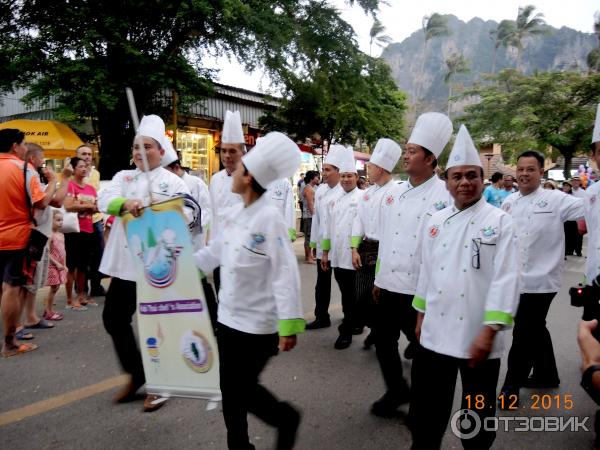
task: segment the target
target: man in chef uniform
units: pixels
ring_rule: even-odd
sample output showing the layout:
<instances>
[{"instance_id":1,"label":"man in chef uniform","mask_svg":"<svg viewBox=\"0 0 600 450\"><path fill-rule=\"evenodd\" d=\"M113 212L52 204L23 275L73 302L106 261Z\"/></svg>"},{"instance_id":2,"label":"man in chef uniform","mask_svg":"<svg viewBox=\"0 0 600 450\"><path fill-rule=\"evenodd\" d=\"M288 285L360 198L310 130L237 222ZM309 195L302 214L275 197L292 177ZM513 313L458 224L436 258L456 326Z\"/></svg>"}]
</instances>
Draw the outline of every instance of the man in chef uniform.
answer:
<instances>
[{"instance_id":1,"label":"man in chef uniform","mask_svg":"<svg viewBox=\"0 0 600 450\"><path fill-rule=\"evenodd\" d=\"M239 111L232 112L226 111L223 128L221 136L220 157L224 169L213 175L210 181L209 190L211 199L212 211L212 219L210 233L210 239L217 236L222 226L223 218L229 208L237 204L241 204L243 199L237 194L232 192L232 174L240 160L242 156L246 152L245 141L242 127L241 118ZM220 284L220 272L218 268L214 272L214 282L217 293L219 296Z\"/></svg>"},{"instance_id":2,"label":"man in chef uniform","mask_svg":"<svg viewBox=\"0 0 600 450\"><path fill-rule=\"evenodd\" d=\"M131 322L137 306L136 291L136 267L127 244L126 232L119 218L127 212L139 217L142 208L190 192L183 180L161 166L161 159L164 153L165 143L165 127L161 118L155 115L142 117L133 146L133 159L136 166L136 170L124 170L117 173L107 187L103 189L98 198L98 207L100 211L116 217L104 251L100 267L100 272L112 278L106 297L103 313L104 327L112 339L117 355L122 367L131 377L127 385L115 397L115 402L120 403L136 400L136 391L146 383L140 351L132 327ZM144 403L144 411L153 411L163 405L155 395L148 395ZM145 150L150 171L145 174L142 154ZM184 209L188 222L193 220L191 210ZM148 188L148 177L152 185Z\"/></svg>"},{"instance_id":3,"label":"man in chef uniform","mask_svg":"<svg viewBox=\"0 0 600 450\"><path fill-rule=\"evenodd\" d=\"M430 216L425 227L422 248L422 263L413 306L418 312L416 333L422 346L414 357L411 378L412 385L409 421L413 437L413 449L439 449L450 417L458 371L461 377L462 389L462 413L456 422L465 437L462 441L464 449L489 449L495 438L495 432L482 429L469 439L467 435L472 429L462 428L467 424L495 416L496 390L504 344L500 330L511 326L518 302L519 282L518 250L516 233L512 218L502 210L487 203L483 195L483 169L479 155L464 124L459 131L449 158L446 172L447 186L454 200L453 205Z\"/></svg>"},{"instance_id":4,"label":"man in chef uniform","mask_svg":"<svg viewBox=\"0 0 600 450\"><path fill-rule=\"evenodd\" d=\"M379 242L380 238L379 234L383 200L396 183L393 182L391 174L401 155L402 149L397 143L390 139L384 138L379 139L367 164L367 171L369 178L373 185L361 194L358 204L357 214L353 222L351 243L352 251L352 263L357 272L356 277L357 315L360 322L356 324L361 327L365 325L373 329L374 303L372 293L374 284ZM364 348L369 348L374 342L374 334L369 334L364 343Z\"/></svg>"},{"instance_id":5,"label":"man in chef uniform","mask_svg":"<svg viewBox=\"0 0 600 450\"><path fill-rule=\"evenodd\" d=\"M310 239L311 237L310 247L316 248L317 264L317 281L315 287L315 320L306 325L309 330L329 327L331 323L328 311L330 302L331 284L331 270L324 271L321 264L322 252L322 244L324 229L324 220L335 201L344 192L339 183L340 176L338 168L347 149L341 145L335 144L330 147L322 167L322 182L315 192L315 213L312 218Z\"/></svg>"},{"instance_id":6,"label":"man in chef uniform","mask_svg":"<svg viewBox=\"0 0 600 450\"><path fill-rule=\"evenodd\" d=\"M351 344L353 331L357 328L356 321L356 291L355 287L356 271L352 264L352 250L350 246L353 223L357 213L359 199L362 192L357 188L358 176L352 149L346 149L339 167L340 177L340 182L343 192L335 201L332 208L328 212L325 222L322 245L323 252L321 260L322 270L327 271L333 269L335 278L340 290L344 317L342 323L338 326L339 335L334 345L334 349L347 349Z\"/></svg>"},{"instance_id":7,"label":"man in chef uniform","mask_svg":"<svg viewBox=\"0 0 600 450\"><path fill-rule=\"evenodd\" d=\"M287 227L289 238L293 242L297 239L296 227L296 212L293 192L291 182L286 178L283 179L277 180L270 184L267 190L267 194L273 203L281 212Z\"/></svg>"},{"instance_id":8,"label":"man in chef uniform","mask_svg":"<svg viewBox=\"0 0 600 450\"><path fill-rule=\"evenodd\" d=\"M371 410L373 414L385 417L395 415L398 406L409 401L409 387L402 374L402 364L398 348L401 330L410 342L404 357L411 358L418 347L415 334L416 312L411 305L416 290L421 260L422 229L431 215L447 206L451 200L444 182L440 180L434 172L437 165L437 159L448 142L452 133L452 123L446 115L434 112L421 114L417 121L403 153L403 165L410 178L406 183L393 186L383 200L380 227L379 266L376 274L373 293L376 302L375 311L375 344L377 357L387 389L383 396L373 404Z\"/></svg>"},{"instance_id":9,"label":"man in chef uniform","mask_svg":"<svg viewBox=\"0 0 600 450\"><path fill-rule=\"evenodd\" d=\"M227 429L227 440L229 449L254 449L248 438L247 412L251 412L262 420L278 429L277 449L289 449L293 447L300 416L292 406L275 398L259 381L259 376L269 359L280 351L289 351L296 345L296 335L304 330L299 273L295 256L282 215L265 195L266 187L275 180L293 175L301 163L300 151L295 143L281 133L272 132L257 141L256 146L242 158L233 174L232 191L241 196L243 202L231 208L224 216L221 231L206 247L195 254L196 264L205 273L220 265L223 280L218 311L217 339L220 362L220 384L224 419Z\"/></svg>"}]
</instances>

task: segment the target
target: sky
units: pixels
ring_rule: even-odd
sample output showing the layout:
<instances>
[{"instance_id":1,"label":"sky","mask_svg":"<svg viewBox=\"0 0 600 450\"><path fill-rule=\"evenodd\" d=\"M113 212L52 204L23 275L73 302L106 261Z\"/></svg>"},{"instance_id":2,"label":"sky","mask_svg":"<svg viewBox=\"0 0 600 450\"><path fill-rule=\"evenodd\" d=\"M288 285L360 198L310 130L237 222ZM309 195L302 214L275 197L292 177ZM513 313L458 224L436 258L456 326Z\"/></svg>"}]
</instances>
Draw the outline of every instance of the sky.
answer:
<instances>
[{"instance_id":1,"label":"sky","mask_svg":"<svg viewBox=\"0 0 600 450\"><path fill-rule=\"evenodd\" d=\"M594 12L600 10L600 1L594 0L522 0L388 0L389 6L382 6L378 15L380 20L386 28L386 33L396 42L400 42L421 27L422 18L435 12L443 14L452 14L466 22L475 17L498 22L504 19L516 19L519 6L530 4L536 5L537 12L543 13L547 23L557 28L564 26L589 33L593 32ZM259 69L251 74L247 73L234 61L230 62L225 57L211 63L211 67L217 67L221 69L218 82L229 85L260 92L269 91L270 81ZM358 6L349 7L344 0L328 0L339 9L343 19L353 26L361 49L368 54L369 48L369 33L372 23L371 17L366 15ZM373 56L377 56L382 50L373 48Z\"/></svg>"}]
</instances>

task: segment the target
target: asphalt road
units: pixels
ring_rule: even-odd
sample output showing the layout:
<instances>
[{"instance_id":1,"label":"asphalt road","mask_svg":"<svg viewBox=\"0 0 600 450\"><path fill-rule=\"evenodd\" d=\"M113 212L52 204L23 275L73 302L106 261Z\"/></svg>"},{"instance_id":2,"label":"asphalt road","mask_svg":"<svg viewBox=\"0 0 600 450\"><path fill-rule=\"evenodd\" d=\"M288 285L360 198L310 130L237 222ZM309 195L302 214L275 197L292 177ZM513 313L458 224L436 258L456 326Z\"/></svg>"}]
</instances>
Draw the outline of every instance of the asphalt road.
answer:
<instances>
[{"instance_id":1,"label":"asphalt road","mask_svg":"<svg viewBox=\"0 0 600 450\"><path fill-rule=\"evenodd\" d=\"M55 329L37 331L35 341L41 347L27 355L0 360L0 449L82 449L183 448L226 449L225 429L219 408L207 410L207 402L202 400L174 398L156 413L142 413L142 401L119 405L112 404L111 399L122 380L112 345L101 323L102 297L100 307L84 312L65 311L65 320L57 323ZM410 447L410 436L402 414L393 419L380 419L369 414L370 404L383 393L383 385L374 352L361 349L364 336L358 336L350 349L335 351L336 325L341 316L339 291L334 281L331 311L335 324L327 329L307 332L299 337L299 345L291 352L274 357L263 374L262 382L282 399L289 400L302 410L303 418L297 444L297 449L401 449ZM591 430L596 407L580 387L580 358L576 340L576 330L581 311L569 305L567 290L580 279L584 262L583 258L569 257L563 288L553 302L548 321L554 344L562 382L559 389L535 392L522 390L522 408L515 412L501 414L506 417L537 416L578 417ZM510 423L511 432L499 430L494 449L590 449L593 431L531 432L515 432L515 423ZM309 320L312 316L316 266L300 263L304 307ZM251 416L249 422L251 440L258 449L274 447L275 432ZM533 409L533 394L553 396L552 407ZM449 427L442 448L463 448ZM556 408L556 399L565 400L569 394L574 406L568 411L563 404ZM64 307L65 295L61 289L57 304ZM300 261L302 250L300 241L295 247ZM453 409L459 409L458 388ZM40 311L44 293L38 295ZM403 337L400 346L402 351L407 344ZM501 380L506 369L503 361ZM537 429L542 418L533 424ZM408 374L410 363L405 363Z\"/></svg>"}]
</instances>

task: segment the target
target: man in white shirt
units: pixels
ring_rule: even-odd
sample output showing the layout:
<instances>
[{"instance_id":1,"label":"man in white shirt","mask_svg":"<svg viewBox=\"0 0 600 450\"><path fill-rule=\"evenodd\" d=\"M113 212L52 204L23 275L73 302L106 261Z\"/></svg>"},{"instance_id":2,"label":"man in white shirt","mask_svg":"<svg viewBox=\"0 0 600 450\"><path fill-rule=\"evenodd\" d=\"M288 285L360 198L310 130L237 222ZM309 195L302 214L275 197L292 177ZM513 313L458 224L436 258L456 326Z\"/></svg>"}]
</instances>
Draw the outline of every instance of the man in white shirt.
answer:
<instances>
[{"instance_id":1,"label":"man in white shirt","mask_svg":"<svg viewBox=\"0 0 600 450\"><path fill-rule=\"evenodd\" d=\"M513 332L513 342L508 357L508 368L502 391L504 398L511 400L503 404L500 398L500 406L507 408L518 404L519 387L545 388L558 386L560 382L549 331L546 326L546 317L553 299L560 288L563 274L565 238L563 224L567 221L574 221L584 216L583 200L556 190L544 189L539 185L544 172L544 158L536 151L526 151L519 156L517 162L517 175L519 191L507 197L501 208L513 217L519 239L522 281L522 289ZM533 368L533 376L528 379Z\"/></svg>"},{"instance_id":2,"label":"man in white shirt","mask_svg":"<svg viewBox=\"0 0 600 450\"><path fill-rule=\"evenodd\" d=\"M353 222L357 214L358 202L361 193L357 186L358 177L355 165L355 161L351 150L347 150L340 167L340 182L343 192L335 201L325 220L325 229L323 233L321 267L322 271L328 271L333 268L335 278L341 292L344 319L338 328L339 335L334 345L334 349L345 349L349 347L352 341L352 335L356 327L356 292L355 288L356 272L352 264L352 251L350 245Z\"/></svg>"},{"instance_id":3,"label":"man in white shirt","mask_svg":"<svg viewBox=\"0 0 600 450\"><path fill-rule=\"evenodd\" d=\"M477 150L463 124L460 129L448 161L446 183L454 200L453 205L434 214L427 220L422 248L422 262L413 307L419 312L416 331L422 347L416 354L413 362L411 378L411 401L409 415L414 450L439 448L451 413L458 371L460 371L462 387L461 407L471 419L458 422L460 430L465 433L461 423L473 424L475 414L483 425L486 418L495 416L496 390L504 344L502 335L497 332L511 326L518 301L519 283L518 250L515 229L511 217L500 209L489 204L483 197L483 167ZM481 426L476 435L462 440L463 448L481 450L491 448L496 434Z\"/></svg>"},{"instance_id":4,"label":"man in white shirt","mask_svg":"<svg viewBox=\"0 0 600 450\"><path fill-rule=\"evenodd\" d=\"M374 311L375 306L372 293L375 279L375 273L380 241L380 222L383 209L382 203L392 188L396 185L392 179L391 173L400 158L402 150L398 144L390 139L383 138L378 140L367 166L367 171L372 185L362 192L358 204L358 211L353 223L351 244L352 250L352 263L357 272L356 277L357 317L361 321L356 324L362 329L365 325L373 329ZM372 331L365 340L364 348L368 349L374 342L374 335Z\"/></svg>"},{"instance_id":5,"label":"man in white shirt","mask_svg":"<svg viewBox=\"0 0 600 450\"><path fill-rule=\"evenodd\" d=\"M579 198L584 198L585 196L585 191L581 186L581 178L578 176L574 176L571 181L572 181L572 195Z\"/></svg>"},{"instance_id":6,"label":"man in white shirt","mask_svg":"<svg viewBox=\"0 0 600 450\"><path fill-rule=\"evenodd\" d=\"M386 387L386 393L372 405L371 413L384 417L393 416L400 405L409 401L409 387L403 376L402 363L398 348L399 335L402 331L410 343L404 357L411 358L418 347L415 331L417 313L411 305L417 285L421 260L422 230L429 216L449 205L450 197L445 184L434 173L438 158L452 135L452 123L445 114L429 112L421 115L417 121L403 153L403 165L410 178L406 183L393 186L383 200L379 234L380 238L378 258L373 294L376 303L374 319L374 325L376 353Z\"/></svg>"}]
</instances>

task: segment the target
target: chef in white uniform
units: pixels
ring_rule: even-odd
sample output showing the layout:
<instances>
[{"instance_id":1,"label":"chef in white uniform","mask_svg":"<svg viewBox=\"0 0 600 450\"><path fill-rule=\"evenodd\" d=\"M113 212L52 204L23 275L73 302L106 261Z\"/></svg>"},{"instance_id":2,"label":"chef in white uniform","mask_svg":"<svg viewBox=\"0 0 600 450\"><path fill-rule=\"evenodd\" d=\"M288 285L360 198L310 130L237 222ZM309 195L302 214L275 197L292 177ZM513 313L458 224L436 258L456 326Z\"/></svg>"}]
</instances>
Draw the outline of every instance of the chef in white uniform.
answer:
<instances>
[{"instance_id":1,"label":"chef in white uniform","mask_svg":"<svg viewBox=\"0 0 600 450\"><path fill-rule=\"evenodd\" d=\"M597 278L600 274L600 183L596 182L586 189L585 202L585 218L588 231L588 252L586 264L586 278L588 286L600 287L600 279ZM598 104L594 128L592 138L592 156L599 168L600 166L600 104Z\"/></svg>"},{"instance_id":2,"label":"chef in white uniform","mask_svg":"<svg viewBox=\"0 0 600 450\"><path fill-rule=\"evenodd\" d=\"M184 194L190 194L189 190L181 179L161 166L161 158L164 153L165 143L165 127L162 119L155 115L142 117L133 147L133 159L137 169L119 171L107 187L102 190L98 198L98 208L102 212L116 217L104 251L99 271L112 278L106 297L103 313L103 322L106 330L112 338L118 358L124 371L131 376L129 383L115 397L116 402L128 402L136 399L135 393L145 383L145 379L141 356L131 324L137 306L136 293L136 266L127 245L126 232L119 216L128 212L139 217L142 208ZM165 403L154 403L157 397L149 394L144 403L144 411L153 411ZM142 151L146 152L150 172L144 172ZM193 221L192 212L185 207L184 211L188 222Z\"/></svg>"},{"instance_id":3,"label":"chef in white uniform","mask_svg":"<svg viewBox=\"0 0 600 450\"><path fill-rule=\"evenodd\" d=\"M448 188L454 199L453 205L434 214L427 220L422 247L422 263L413 306L419 313L416 331L422 347L415 355L412 368L411 402L409 415L413 437L413 449L439 449L451 413L458 370L462 384L461 408L470 410L469 414L477 414L482 424L486 417L494 417L496 405L496 390L504 341L501 330L512 325L519 298L519 255L516 233L512 218L502 210L487 203L483 195L483 169L479 155L464 124L460 129L448 161L446 175ZM476 435L462 440L464 449L489 449L495 438L495 432L481 429ZM470 424L475 420L471 417L460 421Z\"/></svg>"},{"instance_id":4,"label":"chef in white uniform","mask_svg":"<svg viewBox=\"0 0 600 450\"><path fill-rule=\"evenodd\" d=\"M323 233L321 267L324 272L333 269L335 278L340 290L344 317L338 328L339 335L334 345L334 349L345 349L349 347L352 341L352 334L357 330L356 319L356 291L355 287L356 271L353 267L351 241L353 223L357 214L359 198L362 192L357 188L358 176L352 149L346 149L339 167L340 177L340 184L343 192L335 201L324 220L325 224Z\"/></svg>"},{"instance_id":5,"label":"chef in white uniform","mask_svg":"<svg viewBox=\"0 0 600 450\"><path fill-rule=\"evenodd\" d=\"M376 354L386 386L386 393L372 404L371 413L381 417L393 416L400 405L409 401L409 387L403 376L402 363L397 345L402 331L410 343L405 352L406 359L411 358L418 346L415 334L416 312L411 305L416 290L421 260L422 229L431 215L447 206L451 200L445 184L435 173L437 159L447 144L452 132L452 124L448 117L441 113L429 112L419 116L403 153L403 166L409 177L408 181L400 185L394 185L383 199L379 234L380 242L373 294L376 300L374 324Z\"/></svg>"},{"instance_id":6,"label":"chef in white uniform","mask_svg":"<svg viewBox=\"0 0 600 450\"><path fill-rule=\"evenodd\" d=\"M373 328L374 303L372 295L380 236L380 228L383 200L395 184L392 178L391 173L400 158L402 150L397 143L390 139L383 138L379 139L367 164L367 172L372 185L361 194L358 204L358 211L353 223L351 244L353 266L356 270L357 326L361 328L365 326ZM365 340L364 347L368 349L374 342L374 334L371 333Z\"/></svg>"},{"instance_id":7,"label":"chef in white uniform","mask_svg":"<svg viewBox=\"0 0 600 450\"><path fill-rule=\"evenodd\" d=\"M306 325L309 330L329 327L331 323L328 310L330 302L331 288L331 270L322 271L321 259L323 250L321 246L323 238L324 222L327 212L333 205L338 196L342 195L343 190L339 183L340 176L339 167L346 149L341 145L334 144L330 147L322 167L322 182L315 192L315 212L312 218L310 238L311 238L310 248L316 248L317 264L317 279L315 287L315 320Z\"/></svg>"},{"instance_id":8,"label":"chef in white uniform","mask_svg":"<svg viewBox=\"0 0 600 450\"><path fill-rule=\"evenodd\" d=\"M288 234L291 241L293 242L297 239L296 226L296 214L294 198L292 186L288 178L277 180L270 184L267 190L267 194L275 206L281 211L288 230Z\"/></svg>"},{"instance_id":9,"label":"chef in white uniform","mask_svg":"<svg viewBox=\"0 0 600 450\"><path fill-rule=\"evenodd\" d=\"M217 337L220 362L220 384L229 449L253 448L248 439L247 413L251 412L262 420L278 429L277 448L292 449L300 417L299 413L287 403L278 401L266 388L259 384L259 376L269 359L277 353L278 346L281 351L291 350L296 345L296 335L304 330L303 310L300 294L300 281L296 258L282 216L265 194L266 187L277 179L292 176L300 165L301 157L297 145L283 134L272 132L257 141L256 146L243 157L233 174L233 191L242 197L244 203L233 206L224 217L221 231L207 246L196 253L196 264L205 274L220 265L223 281L219 298Z\"/></svg>"},{"instance_id":10,"label":"chef in white uniform","mask_svg":"<svg viewBox=\"0 0 600 450\"><path fill-rule=\"evenodd\" d=\"M216 237L220 231L224 217L228 209L235 205L243 203L240 195L232 192L232 174L246 150L241 118L239 111L232 112L226 111L223 128L221 136L220 155L221 163L224 169L213 175L210 181L209 188L212 210L212 219L210 233L210 238ZM220 288L220 272L218 267L213 274L215 287L218 295Z\"/></svg>"},{"instance_id":11,"label":"chef in white uniform","mask_svg":"<svg viewBox=\"0 0 600 450\"><path fill-rule=\"evenodd\" d=\"M560 383L551 337L546 325L546 318L552 301L561 286L564 266L565 243L564 222L581 219L584 214L584 199L568 195L558 190L543 189L540 184L544 171L544 157L534 151L526 151L517 158L517 176L519 191L507 196L502 205L502 209L512 216L519 239L522 283L520 300L513 331L513 341L508 357L508 369L500 395L510 400L510 404L499 399L499 406L506 408L518 406L519 387L538 388L557 388ZM529 376L533 368L533 375Z\"/></svg>"}]
</instances>

